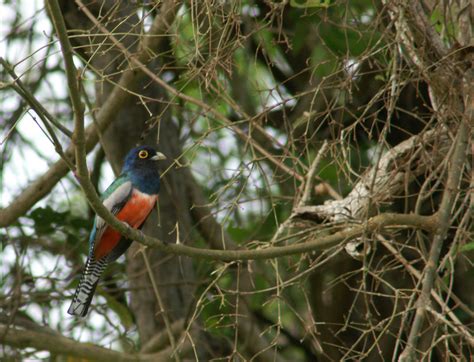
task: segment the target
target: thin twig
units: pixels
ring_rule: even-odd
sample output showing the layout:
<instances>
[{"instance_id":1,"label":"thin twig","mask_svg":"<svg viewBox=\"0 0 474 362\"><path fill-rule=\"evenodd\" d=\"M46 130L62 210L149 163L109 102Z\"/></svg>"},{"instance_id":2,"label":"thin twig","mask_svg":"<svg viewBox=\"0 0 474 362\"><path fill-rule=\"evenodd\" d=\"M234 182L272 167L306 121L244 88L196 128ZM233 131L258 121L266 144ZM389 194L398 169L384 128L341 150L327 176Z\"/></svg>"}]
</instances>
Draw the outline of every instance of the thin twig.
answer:
<instances>
[{"instance_id":1,"label":"thin twig","mask_svg":"<svg viewBox=\"0 0 474 362\"><path fill-rule=\"evenodd\" d=\"M40 176L19 194L9 206L0 210L0 227L5 227L9 225L30 209L32 205L48 194L57 183L69 170L67 164L61 159L52 165L44 174ZM128 99L133 96L133 92L129 91L141 77L141 73L137 72L133 69L127 69L122 75L118 81L97 114L97 128L95 124L91 124L85 129L86 151L88 152L92 150L99 140L98 131L104 131L115 120L117 112L126 104ZM149 60L150 50L158 48L164 38L157 35L166 33L176 14L178 4L174 0L170 0L163 3L160 8L161 12L159 16L156 16L153 24L149 32L144 38L150 48L139 46L140 50L137 55L140 59ZM65 152L66 156L73 160L75 149L72 145Z\"/></svg>"},{"instance_id":2,"label":"thin twig","mask_svg":"<svg viewBox=\"0 0 474 362\"><path fill-rule=\"evenodd\" d=\"M303 177L293 170L277 159L247 133L237 126L225 116L215 109L204 102L198 99L183 93L164 81L145 65L143 61L138 57L130 53L126 47L98 21L96 17L85 7L81 0L76 0L76 3L80 5L80 8L86 15L99 29L103 33L109 37L116 47L120 49L127 58L130 63L139 69L148 76L155 82L175 97L195 105L212 115L226 126L233 130L243 141L248 142L260 153L279 168L299 181L303 181Z\"/></svg>"},{"instance_id":3,"label":"thin twig","mask_svg":"<svg viewBox=\"0 0 474 362\"><path fill-rule=\"evenodd\" d=\"M43 105L36 98L23 83L20 78L15 72L12 66L2 57L0 57L0 62L4 68L10 75L21 90L21 95L24 100L29 104L32 109L34 109L39 116L42 117L43 122L45 122L44 118L51 123L66 136L71 139L72 135L72 132L60 123L55 120L55 119Z\"/></svg>"},{"instance_id":4,"label":"thin twig","mask_svg":"<svg viewBox=\"0 0 474 362\"><path fill-rule=\"evenodd\" d=\"M430 296L434 283L438 263L442 245L446 237L451 222L450 218L455 197L458 192L458 187L465 161L469 135L470 134L467 120L463 119L459 127L456 138L453 144L454 150L450 164L448 178L439 209L437 213L438 223L438 227L434 235L433 242L430 251L429 257L423 272L422 290L417 302L417 306L414 319L412 323L405 350L402 353L399 360L403 362L410 362L416 360L416 351L420 337L420 332L424 323L426 311L430 301Z\"/></svg>"},{"instance_id":5,"label":"thin twig","mask_svg":"<svg viewBox=\"0 0 474 362\"><path fill-rule=\"evenodd\" d=\"M449 316L453 323L448 324L452 327L453 331L454 330L464 337L469 344L474 348L474 338L454 313L451 308L447 305L436 291L433 288L431 291L431 295L435 301L439 304L442 310ZM381 243L405 268L410 274L418 280L422 280L422 274L406 260L400 252L391 244L389 240L385 239L382 235L377 235L377 238Z\"/></svg>"},{"instance_id":6,"label":"thin twig","mask_svg":"<svg viewBox=\"0 0 474 362\"><path fill-rule=\"evenodd\" d=\"M291 214L284 222L280 224L277 230L273 236L271 240L271 244L275 243L288 228L293 221L293 215L296 210L307 205L311 195L311 191L314 183L316 172L323 156L326 152L329 145L328 141L324 141L316 156L311 165L305 178L304 187L296 207L294 207Z\"/></svg>"},{"instance_id":7,"label":"thin twig","mask_svg":"<svg viewBox=\"0 0 474 362\"><path fill-rule=\"evenodd\" d=\"M141 247L141 251L150 280L152 284L153 290L156 297L165 326L168 336L171 348L172 348L175 361L179 362L180 360L178 353L176 349L176 343L171 325L160 293L158 288L151 268L144 247Z\"/></svg>"},{"instance_id":8,"label":"thin twig","mask_svg":"<svg viewBox=\"0 0 474 362\"><path fill-rule=\"evenodd\" d=\"M75 170L73 164L66 155L59 140L50 124L52 124L68 137L71 138L72 134L69 130L55 120L53 116L48 112L28 89L17 75L14 70L6 60L0 57L0 62L13 79L13 87L15 90L30 106L37 113L53 143L56 151L71 170Z\"/></svg>"},{"instance_id":9,"label":"thin twig","mask_svg":"<svg viewBox=\"0 0 474 362\"><path fill-rule=\"evenodd\" d=\"M304 190L297 207L301 207L306 206L308 202L311 195L312 185L313 187L313 182L316 172L317 171L322 158L325 154L330 144L325 140L322 145L313 161L305 178Z\"/></svg>"}]
</instances>

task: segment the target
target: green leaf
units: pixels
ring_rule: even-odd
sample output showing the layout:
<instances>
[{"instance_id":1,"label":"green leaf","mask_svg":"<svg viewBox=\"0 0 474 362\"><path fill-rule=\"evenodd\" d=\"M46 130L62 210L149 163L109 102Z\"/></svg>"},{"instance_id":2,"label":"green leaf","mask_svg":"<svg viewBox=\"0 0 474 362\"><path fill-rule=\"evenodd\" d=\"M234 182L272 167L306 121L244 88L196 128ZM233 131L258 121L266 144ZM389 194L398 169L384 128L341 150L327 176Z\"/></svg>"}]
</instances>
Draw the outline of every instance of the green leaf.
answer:
<instances>
[{"instance_id":1,"label":"green leaf","mask_svg":"<svg viewBox=\"0 0 474 362\"><path fill-rule=\"evenodd\" d=\"M129 310L126 306L119 302L109 294L107 293L99 286L96 291L106 299L108 307L116 313L120 320L122 324L126 329L131 329L134 323L132 316Z\"/></svg>"},{"instance_id":2,"label":"green leaf","mask_svg":"<svg viewBox=\"0 0 474 362\"><path fill-rule=\"evenodd\" d=\"M63 225L66 220L66 212L58 212L54 210L51 207L47 206L45 208L39 207L33 210L28 216L34 221L34 227L37 233L41 235L52 233L57 229L57 225Z\"/></svg>"},{"instance_id":3,"label":"green leaf","mask_svg":"<svg viewBox=\"0 0 474 362\"><path fill-rule=\"evenodd\" d=\"M330 0L291 0L290 2L290 6L298 8L303 8L316 7L327 8L330 4Z\"/></svg>"},{"instance_id":4,"label":"green leaf","mask_svg":"<svg viewBox=\"0 0 474 362\"><path fill-rule=\"evenodd\" d=\"M468 243L462 246L460 249L461 252L468 252L474 250L474 241L469 243Z\"/></svg>"}]
</instances>

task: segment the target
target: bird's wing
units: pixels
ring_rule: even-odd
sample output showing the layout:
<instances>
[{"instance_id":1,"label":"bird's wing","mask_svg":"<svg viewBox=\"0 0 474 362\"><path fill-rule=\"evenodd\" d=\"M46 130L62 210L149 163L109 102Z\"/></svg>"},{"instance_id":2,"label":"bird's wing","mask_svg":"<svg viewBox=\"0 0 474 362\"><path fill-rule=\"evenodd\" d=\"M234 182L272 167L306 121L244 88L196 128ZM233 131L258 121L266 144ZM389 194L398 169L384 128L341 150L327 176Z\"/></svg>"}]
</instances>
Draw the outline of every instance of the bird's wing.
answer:
<instances>
[{"instance_id":1,"label":"bird's wing","mask_svg":"<svg viewBox=\"0 0 474 362\"><path fill-rule=\"evenodd\" d=\"M94 226L90 236L89 256L78 286L74 295L71 305L68 310L69 314L83 317L86 315L100 277L108 262L108 258L101 256L95 259L95 250L104 242L104 234L107 230L111 230L103 219L97 216L94 222ZM132 184L126 175L121 175L107 188L102 197L104 206L115 215L118 215L132 195ZM106 250L108 245L104 245Z\"/></svg>"},{"instance_id":2,"label":"bird's wing","mask_svg":"<svg viewBox=\"0 0 474 362\"><path fill-rule=\"evenodd\" d=\"M121 176L112 183L103 194L103 204L109 211L115 215L117 215L130 198L132 193L132 182L125 176ZM96 244L100 241L104 233L107 228L107 224L100 216L96 216L94 223L94 227L91 233L90 240L90 255L97 246Z\"/></svg>"}]
</instances>

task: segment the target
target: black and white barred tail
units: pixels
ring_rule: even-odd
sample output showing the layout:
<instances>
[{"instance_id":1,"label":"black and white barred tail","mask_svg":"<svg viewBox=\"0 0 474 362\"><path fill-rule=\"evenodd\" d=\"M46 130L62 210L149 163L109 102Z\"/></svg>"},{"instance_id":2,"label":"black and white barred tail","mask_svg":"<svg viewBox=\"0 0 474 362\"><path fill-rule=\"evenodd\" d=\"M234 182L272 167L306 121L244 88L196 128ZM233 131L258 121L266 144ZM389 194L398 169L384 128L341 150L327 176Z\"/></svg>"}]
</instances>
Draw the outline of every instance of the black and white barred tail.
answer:
<instances>
[{"instance_id":1,"label":"black and white barred tail","mask_svg":"<svg viewBox=\"0 0 474 362\"><path fill-rule=\"evenodd\" d=\"M103 258L97 261L90 258L88 258L78 286L76 290L71 304L68 310L68 314L84 317L87 313L93 297L97 285L102 273L106 267L108 262L107 258Z\"/></svg>"}]
</instances>

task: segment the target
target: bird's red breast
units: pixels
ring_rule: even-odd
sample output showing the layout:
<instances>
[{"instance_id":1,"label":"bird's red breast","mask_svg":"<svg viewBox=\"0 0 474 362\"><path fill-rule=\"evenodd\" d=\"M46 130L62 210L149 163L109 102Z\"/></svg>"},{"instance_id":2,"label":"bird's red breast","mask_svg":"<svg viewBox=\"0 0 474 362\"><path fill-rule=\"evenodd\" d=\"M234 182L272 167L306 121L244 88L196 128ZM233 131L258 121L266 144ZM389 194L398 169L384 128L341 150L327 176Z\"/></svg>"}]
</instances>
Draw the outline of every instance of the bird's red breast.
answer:
<instances>
[{"instance_id":1,"label":"bird's red breast","mask_svg":"<svg viewBox=\"0 0 474 362\"><path fill-rule=\"evenodd\" d=\"M153 208L159 196L146 194L134 189L131 194L130 198L120 211L115 215L118 219L128 224L133 228L137 228L141 226ZM94 251L94 256L97 261L109 253L116 247L121 237L121 233L108 226L107 226L101 238L97 242Z\"/></svg>"}]
</instances>

